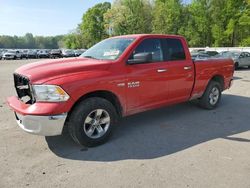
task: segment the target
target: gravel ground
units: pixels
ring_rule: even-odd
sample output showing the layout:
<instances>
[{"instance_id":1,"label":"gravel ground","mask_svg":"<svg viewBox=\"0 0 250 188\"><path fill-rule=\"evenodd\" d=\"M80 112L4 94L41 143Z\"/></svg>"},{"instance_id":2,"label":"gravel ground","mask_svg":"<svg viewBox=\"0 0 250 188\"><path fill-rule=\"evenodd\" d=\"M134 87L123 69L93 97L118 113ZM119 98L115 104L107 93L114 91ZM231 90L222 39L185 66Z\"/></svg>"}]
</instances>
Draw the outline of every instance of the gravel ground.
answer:
<instances>
[{"instance_id":1,"label":"gravel ground","mask_svg":"<svg viewBox=\"0 0 250 188\"><path fill-rule=\"evenodd\" d=\"M108 143L98 147L86 149L75 145L67 135L47 138L28 134L22 131L16 124L13 113L6 104L6 97L15 95L12 73L18 67L33 60L18 60L14 61L0 61L0 178L0 187L93 187L186 187L231 187L250 188L250 182L250 69L242 69L235 72L235 80L232 88L224 92L220 106L215 110L211 111L203 110L190 103L186 103L143 113L123 119L112 138Z\"/></svg>"}]
</instances>

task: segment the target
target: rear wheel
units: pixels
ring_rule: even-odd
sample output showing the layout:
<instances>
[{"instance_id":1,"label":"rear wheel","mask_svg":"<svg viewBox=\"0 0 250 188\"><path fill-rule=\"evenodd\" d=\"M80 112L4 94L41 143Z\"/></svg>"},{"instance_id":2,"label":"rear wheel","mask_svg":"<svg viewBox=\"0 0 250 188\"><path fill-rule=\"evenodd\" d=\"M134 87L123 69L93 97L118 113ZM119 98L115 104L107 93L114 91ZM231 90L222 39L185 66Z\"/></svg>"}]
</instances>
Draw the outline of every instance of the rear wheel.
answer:
<instances>
[{"instance_id":1,"label":"rear wheel","mask_svg":"<svg viewBox=\"0 0 250 188\"><path fill-rule=\"evenodd\" d=\"M96 146L105 143L109 138L118 119L117 113L114 107L110 102L105 99L101 98L94 97L85 100L81 102L75 107L73 111L70 115L68 122L68 126L69 132L74 141L82 145L90 147Z\"/></svg>"},{"instance_id":2,"label":"rear wheel","mask_svg":"<svg viewBox=\"0 0 250 188\"><path fill-rule=\"evenodd\" d=\"M208 109L212 109L216 108L219 102L220 102L222 89L221 85L217 82L213 81L210 81L209 85L208 85L204 94L203 95L199 100L199 105L203 108Z\"/></svg>"}]
</instances>

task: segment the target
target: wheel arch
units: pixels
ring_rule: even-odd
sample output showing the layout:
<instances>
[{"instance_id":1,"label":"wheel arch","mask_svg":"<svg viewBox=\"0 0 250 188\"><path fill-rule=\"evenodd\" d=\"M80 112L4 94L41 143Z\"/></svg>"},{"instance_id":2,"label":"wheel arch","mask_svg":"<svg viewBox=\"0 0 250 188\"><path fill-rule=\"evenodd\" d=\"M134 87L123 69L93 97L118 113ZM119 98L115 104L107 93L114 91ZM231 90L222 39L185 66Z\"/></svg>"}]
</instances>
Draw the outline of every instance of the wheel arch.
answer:
<instances>
[{"instance_id":1,"label":"wheel arch","mask_svg":"<svg viewBox=\"0 0 250 188\"><path fill-rule=\"evenodd\" d=\"M224 77L221 75L214 75L210 80L207 85L208 86L211 81L213 81L217 82L221 85L221 89L224 90L225 82L224 81Z\"/></svg>"},{"instance_id":2,"label":"wheel arch","mask_svg":"<svg viewBox=\"0 0 250 188\"><path fill-rule=\"evenodd\" d=\"M107 100L112 104L113 104L116 110L118 115L121 117L123 116L123 110L124 110L120 101L117 95L110 91L102 90L96 90L98 91L93 91L85 94L78 99L71 108L68 114L69 117L71 113L78 104L82 101L88 99L86 98L97 97L102 98Z\"/></svg>"},{"instance_id":3,"label":"wheel arch","mask_svg":"<svg viewBox=\"0 0 250 188\"><path fill-rule=\"evenodd\" d=\"M107 100L113 104L115 108L119 118L121 118L123 115L124 110L120 101L117 95L112 92L104 90L96 90L98 91L93 91L85 94L80 97L74 104L69 111L67 115L67 116L63 129L62 133L64 134L64 133L68 132L68 122L71 114L77 105L82 101L92 97L99 97Z\"/></svg>"}]
</instances>

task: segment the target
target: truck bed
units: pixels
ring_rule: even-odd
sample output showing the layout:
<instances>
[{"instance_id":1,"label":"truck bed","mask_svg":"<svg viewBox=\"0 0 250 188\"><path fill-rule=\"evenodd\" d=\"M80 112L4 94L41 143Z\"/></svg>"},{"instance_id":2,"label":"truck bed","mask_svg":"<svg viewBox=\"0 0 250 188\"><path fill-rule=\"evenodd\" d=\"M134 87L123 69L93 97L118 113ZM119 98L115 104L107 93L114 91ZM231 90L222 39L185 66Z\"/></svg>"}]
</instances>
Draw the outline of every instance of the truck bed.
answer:
<instances>
[{"instance_id":1,"label":"truck bed","mask_svg":"<svg viewBox=\"0 0 250 188\"><path fill-rule=\"evenodd\" d=\"M228 89L230 86L234 71L234 65L233 60L229 59L207 59L205 60L196 60L194 61L195 73L195 80L193 89L190 100L191 99L193 99L198 98L202 96L208 84L208 83L213 77L222 78L223 82L223 86L222 90Z\"/></svg>"}]
</instances>

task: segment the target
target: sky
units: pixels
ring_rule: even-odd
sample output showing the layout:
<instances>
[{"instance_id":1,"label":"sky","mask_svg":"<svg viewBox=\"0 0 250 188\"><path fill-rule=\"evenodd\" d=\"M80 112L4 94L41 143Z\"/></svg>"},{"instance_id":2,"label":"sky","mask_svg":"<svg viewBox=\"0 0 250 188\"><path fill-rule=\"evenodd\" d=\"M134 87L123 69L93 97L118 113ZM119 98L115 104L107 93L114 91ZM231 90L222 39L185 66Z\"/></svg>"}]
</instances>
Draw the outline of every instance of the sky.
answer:
<instances>
[{"instance_id":1,"label":"sky","mask_svg":"<svg viewBox=\"0 0 250 188\"><path fill-rule=\"evenodd\" d=\"M112 0L60 0L39 0L41 1L33 0L0 0L0 35L15 35L20 36L24 35L29 32L36 36L39 35L48 36L52 36L62 34L66 34L75 29L77 25L81 22L82 15L89 8L98 3L107 1L112 3Z\"/></svg>"}]
</instances>

